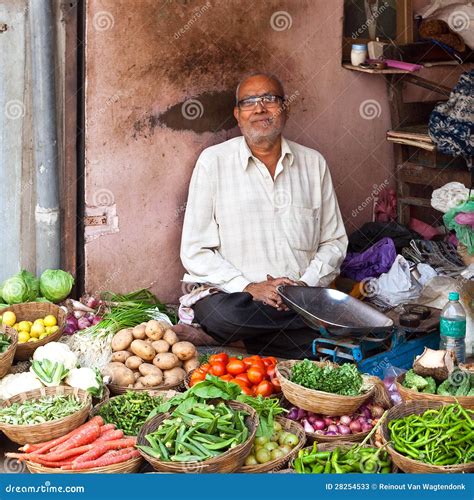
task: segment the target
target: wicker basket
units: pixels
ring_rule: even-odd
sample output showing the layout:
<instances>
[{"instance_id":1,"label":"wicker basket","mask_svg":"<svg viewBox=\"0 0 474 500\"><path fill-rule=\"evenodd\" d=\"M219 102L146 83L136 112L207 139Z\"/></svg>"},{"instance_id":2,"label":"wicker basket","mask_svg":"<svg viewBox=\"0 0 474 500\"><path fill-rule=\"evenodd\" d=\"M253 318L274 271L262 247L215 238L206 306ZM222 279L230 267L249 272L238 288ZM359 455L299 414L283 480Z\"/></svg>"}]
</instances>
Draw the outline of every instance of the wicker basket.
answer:
<instances>
[{"instance_id":1,"label":"wicker basket","mask_svg":"<svg viewBox=\"0 0 474 500\"><path fill-rule=\"evenodd\" d=\"M407 388L402 385L404 380L405 374L402 374L396 378L396 383L397 389L403 401L425 401L445 403L450 404L458 402L464 407L469 409L474 410L474 396L443 396L435 394L423 393L417 392Z\"/></svg>"},{"instance_id":2,"label":"wicker basket","mask_svg":"<svg viewBox=\"0 0 474 500\"><path fill-rule=\"evenodd\" d=\"M325 451L331 451L337 448L342 449L347 449L355 445L357 443L354 443L340 441L329 443L322 443L317 445L317 450L322 452ZM392 459L392 473L398 472L398 468ZM294 470L294 458L290 463L291 470ZM362 448L375 448L370 445L366 445ZM307 447L306 449L312 450L312 447Z\"/></svg>"},{"instance_id":3,"label":"wicker basket","mask_svg":"<svg viewBox=\"0 0 474 500\"><path fill-rule=\"evenodd\" d=\"M343 396L306 388L290 381L288 377L294 364L300 361L293 360L278 363L276 369L277 376L280 381L283 393L286 399L296 406L305 410L329 416L348 415L352 414L364 403L374 396L375 392L375 387L369 376L365 377L365 381L370 385L370 389L366 392L357 396ZM316 365L323 366L329 364L337 366L329 362L319 362L313 361Z\"/></svg>"},{"instance_id":4,"label":"wicker basket","mask_svg":"<svg viewBox=\"0 0 474 500\"><path fill-rule=\"evenodd\" d=\"M145 459L157 472L188 473L229 473L240 469L251 449L255 436L258 425L258 417L254 409L247 405L236 401L224 401L231 409L245 411L248 415L244 420L250 432L247 440L234 448L215 457L199 462L169 462L160 460L149 455L141 450L139 451ZM146 435L156 430L164 420L170 416L170 413L160 415L156 416L150 420L142 427L137 440L137 445L148 445L148 441L145 438Z\"/></svg>"},{"instance_id":5,"label":"wicker basket","mask_svg":"<svg viewBox=\"0 0 474 500\"><path fill-rule=\"evenodd\" d=\"M313 433L306 432L306 435L308 443L314 443L315 441L322 444L325 443L331 443L338 442L353 443L362 442L365 438L370 432L370 431L353 434L343 435L339 434L334 436L329 435L329 436L321 434Z\"/></svg>"},{"instance_id":6,"label":"wicker basket","mask_svg":"<svg viewBox=\"0 0 474 500\"><path fill-rule=\"evenodd\" d=\"M286 467L288 463L298 452L302 448L303 448L306 441L306 436L302 426L298 423L283 417L276 416L275 420L281 424L283 429L287 432L290 432L294 434L299 438L299 442L297 446L291 450L291 452L281 458L267 462L267 463L249 466L244 466L240 468L239 473L263 473L280 470Z\"/></svg>"},{"instance_id":7,"label":"wicker basket","mask_svg":"<svg viewBox=\"0 0 474 500\"><path fill-rule=\"evenodd\" d=\"M26 460L25 463L30 473L39 474L74 474L79 473L83 474L85 473L106 474L135 473L139 471L142 463L142 457L136 457L124 462L107 466L93 468L80 470L63 470L60 468L54 468L48 467Z\"/></svg>"},{"instance_id":8,"label":"wicker basket","mask_svg":"<svg viewBox=\"0 0 474 500\"><path fill-rule=\"evenodd\" d=\"M0 354L0 378L2 378L9 372L11 368L18 343L18 335L16 330L5 325L0 329L0 333L4 333L10 337L11 341L10 345L4 353Z\"/></svg>"},{"instance_id":9,"label":"wicker basket","mask_svg":"<svg viewBox=\"0 0 474 500\"><path fill-rule=\"evenodd\" d=\"M52 341L56 341L62 336L66 322L66 314L63 309L53 303L45 302L31 302L27 303L16 304L0 310L0 315L7 311L14 311L18 322L25 320L32 321L38 318L42 318L49 314L54 315L57 319L58 331L42 339L35 342L18 343L15 355L15 360L28 360L33 354L38 347L46 344Z\"/></svg>"},{"instance_id":10,"label":"wicker basket","mask_svg":"<svg viewBox=\"0 0 474 500\"><path fill-rule=\"evenodd\" d=\"M44 396L65 395L67 396L72 394L84 402L83 407L74 413L66 417L59 419L39 424L27 425L16 425L0 423L0 429L10 440L22 445L28 443L33 444L51 440L64 435L78 427L86 421L91 407L91 397L89 393L80 389L74 388L67 386L59 386L55 387L48 387L22 393L12 397L4 401L0 404L0 408L11 406L14 403L19 403L29 400L37 399Z\"/></svg>"},{"instance_id":11,"label":"wicker basket","mask_svg":"<svg viewBox=\"0 0 474 500\"><path fill-rule=\"evenodd\" d=\"M111 394L116 395L120 395L124 394L128 391L141 392L163 392L171 390L179 392L184 388L183 382L173 385L162 385L154 387L144 388L125 387L114 384L107 384Z\"/></svg>"},{"instance_id":12,"label":"wicker basket","mask_svg":"<svg viewBox=\"0 0 474 500\"><path fill-rule=\"evenodd\" d=\"M388 426L390 421L404 417L413 414L422 415L427 409L437 409L445 403L430 401L410 401L410 402L399 404L390 409L381 426L381 432L384 443L387 443L387 450L391 456L394 463L403 471L409 473L457 473L474 472L474 462L464 464L447 466L437 466L428 464L406 457L395 450L390 443L390 433Z\"/></svg>"}]
</instances>

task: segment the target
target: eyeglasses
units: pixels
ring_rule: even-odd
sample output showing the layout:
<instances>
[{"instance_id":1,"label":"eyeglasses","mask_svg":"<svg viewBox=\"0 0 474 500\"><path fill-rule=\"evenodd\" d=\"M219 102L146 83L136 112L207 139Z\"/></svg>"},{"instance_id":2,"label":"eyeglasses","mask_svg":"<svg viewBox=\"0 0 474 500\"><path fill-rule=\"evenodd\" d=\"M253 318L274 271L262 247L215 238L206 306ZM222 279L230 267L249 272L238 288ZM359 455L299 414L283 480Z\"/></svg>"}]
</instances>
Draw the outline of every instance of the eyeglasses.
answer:
<instances>
[{"instance_id":1,"label":"eyeglasses","mask_svg":"<svg viewBox=\"0 0 474 500\"><path fill-rule=\"evenodd\" d=\"M266 108L274 108L278 106L283 102L284 98L283 96L270 94L266 94L261 96L251 96L247 98L240 100L237 104L240 109L245 110L249 110L255 108L259 102Z\"/></svg>"}]
</instances>

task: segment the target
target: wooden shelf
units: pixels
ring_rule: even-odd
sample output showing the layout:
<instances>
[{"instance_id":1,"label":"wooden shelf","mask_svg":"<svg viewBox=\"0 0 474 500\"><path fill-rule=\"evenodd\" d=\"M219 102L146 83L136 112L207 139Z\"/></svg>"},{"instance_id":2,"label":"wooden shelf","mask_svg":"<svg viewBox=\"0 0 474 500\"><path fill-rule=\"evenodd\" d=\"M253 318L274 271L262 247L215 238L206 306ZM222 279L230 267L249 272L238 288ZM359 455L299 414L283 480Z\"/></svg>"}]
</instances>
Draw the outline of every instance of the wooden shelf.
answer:
<instances>
[{"instance_id":1,"label":"wooden shelf","mask_svg":"<svg viewBox=\"0 0 474 500\"><path fill-rule=\"evenodd\" d=\"M397 166L397 172L399 181L410 184L413 184L429 186L435 189L439 188L450 182L458 182L462 183L466 186L470 185L470 174L467 168L465 170L451 167L440 168L421 165L410 162L406 162Z\"/></svg>"},{"instance_id":2,"label":"wooden shelf","mask_svg":"<svg viewBox=\"0 0 474 500\"><path fill-rule=\"evenodd\" d=\"M361 68L357 66L353 66L352 64L344 63L341 65L346 69L365 73L374 74L409 74L414 72L412 72L395 68L379 69L375 69Z\"/></svg>"}]
</instances>

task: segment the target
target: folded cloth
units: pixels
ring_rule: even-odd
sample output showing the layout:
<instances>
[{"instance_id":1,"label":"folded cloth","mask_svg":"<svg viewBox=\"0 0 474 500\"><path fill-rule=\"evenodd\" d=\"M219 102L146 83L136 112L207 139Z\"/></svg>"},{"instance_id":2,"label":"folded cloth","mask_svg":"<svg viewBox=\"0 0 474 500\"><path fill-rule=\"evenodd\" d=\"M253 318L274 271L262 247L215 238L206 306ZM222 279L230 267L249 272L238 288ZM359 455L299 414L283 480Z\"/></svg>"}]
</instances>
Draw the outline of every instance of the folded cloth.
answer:
<instances>
[{"instance_id":1,"label":"folded cloth","mask_svg":"<svg viewBox=\"0 0 474 500\"><path fill-rule=\"evenodd\" d=\"M462 183L456 182L450 182L432 192L431 202L431 206L437 210L446 213L451 209L464 202L469 198L469 190Z\"/></svg>"},{"instance_id":2,"label":"folded cloth","mask_svg":"<svg viewBox=\"0 0 474 500\"><path fill-rule=\"evenodd\" d=\"M192 306L202 299L214 293L222 291L219 288L209 284L202 284L196 283L189 294L186 294L179 298L180 304L178 311L178 315L181 323L192 325L193 324L194 316L194 311ZM192 288L194 284L190 284Z\"/></svg>"},{"instance_id":3,"label":"folded cloth","mask_svg":"<svg viewBox=\"0 0 474 500\"><path fill-rule=\"evenodd\" d=\"M367 278L378 277L383 273L389 271L397 255L394 243L391 238L385 237L366 250L360 253L348 253L341 267L341 276L350 278L356 281L362 281Z\"/></svg>"}]
</instances>

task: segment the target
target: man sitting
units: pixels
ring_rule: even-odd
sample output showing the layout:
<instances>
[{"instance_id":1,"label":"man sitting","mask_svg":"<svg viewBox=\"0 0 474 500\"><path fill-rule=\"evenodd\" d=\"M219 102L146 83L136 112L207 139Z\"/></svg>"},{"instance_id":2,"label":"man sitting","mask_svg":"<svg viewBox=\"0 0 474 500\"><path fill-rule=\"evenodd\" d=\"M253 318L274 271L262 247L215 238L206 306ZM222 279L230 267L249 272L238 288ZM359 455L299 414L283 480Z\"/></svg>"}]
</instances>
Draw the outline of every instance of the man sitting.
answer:
<instances>
[{"instance_id":1,"label":"man sitting","mask_svg":"<svg viewBox=\"0 0 474 500\"><path fill-rule=\"evenodd\" d=\"M193 304L194 318L210 336L222 345L242 340L249 352L293 358L309 356L315 333L297 315L286 307L276 289L280 285L327 286L337 275L347 247L347 238L326 161L319 152L287 140L281 135L287 119L288 109L281 82L270 74L252 74L237 86L234 114L243 135L205 149L199 157L191 179L182 236L181 259L188 273L184 277L185 282L206 284L218 288L219 292L210 294Z\"/></svg>"}]
</instances>

